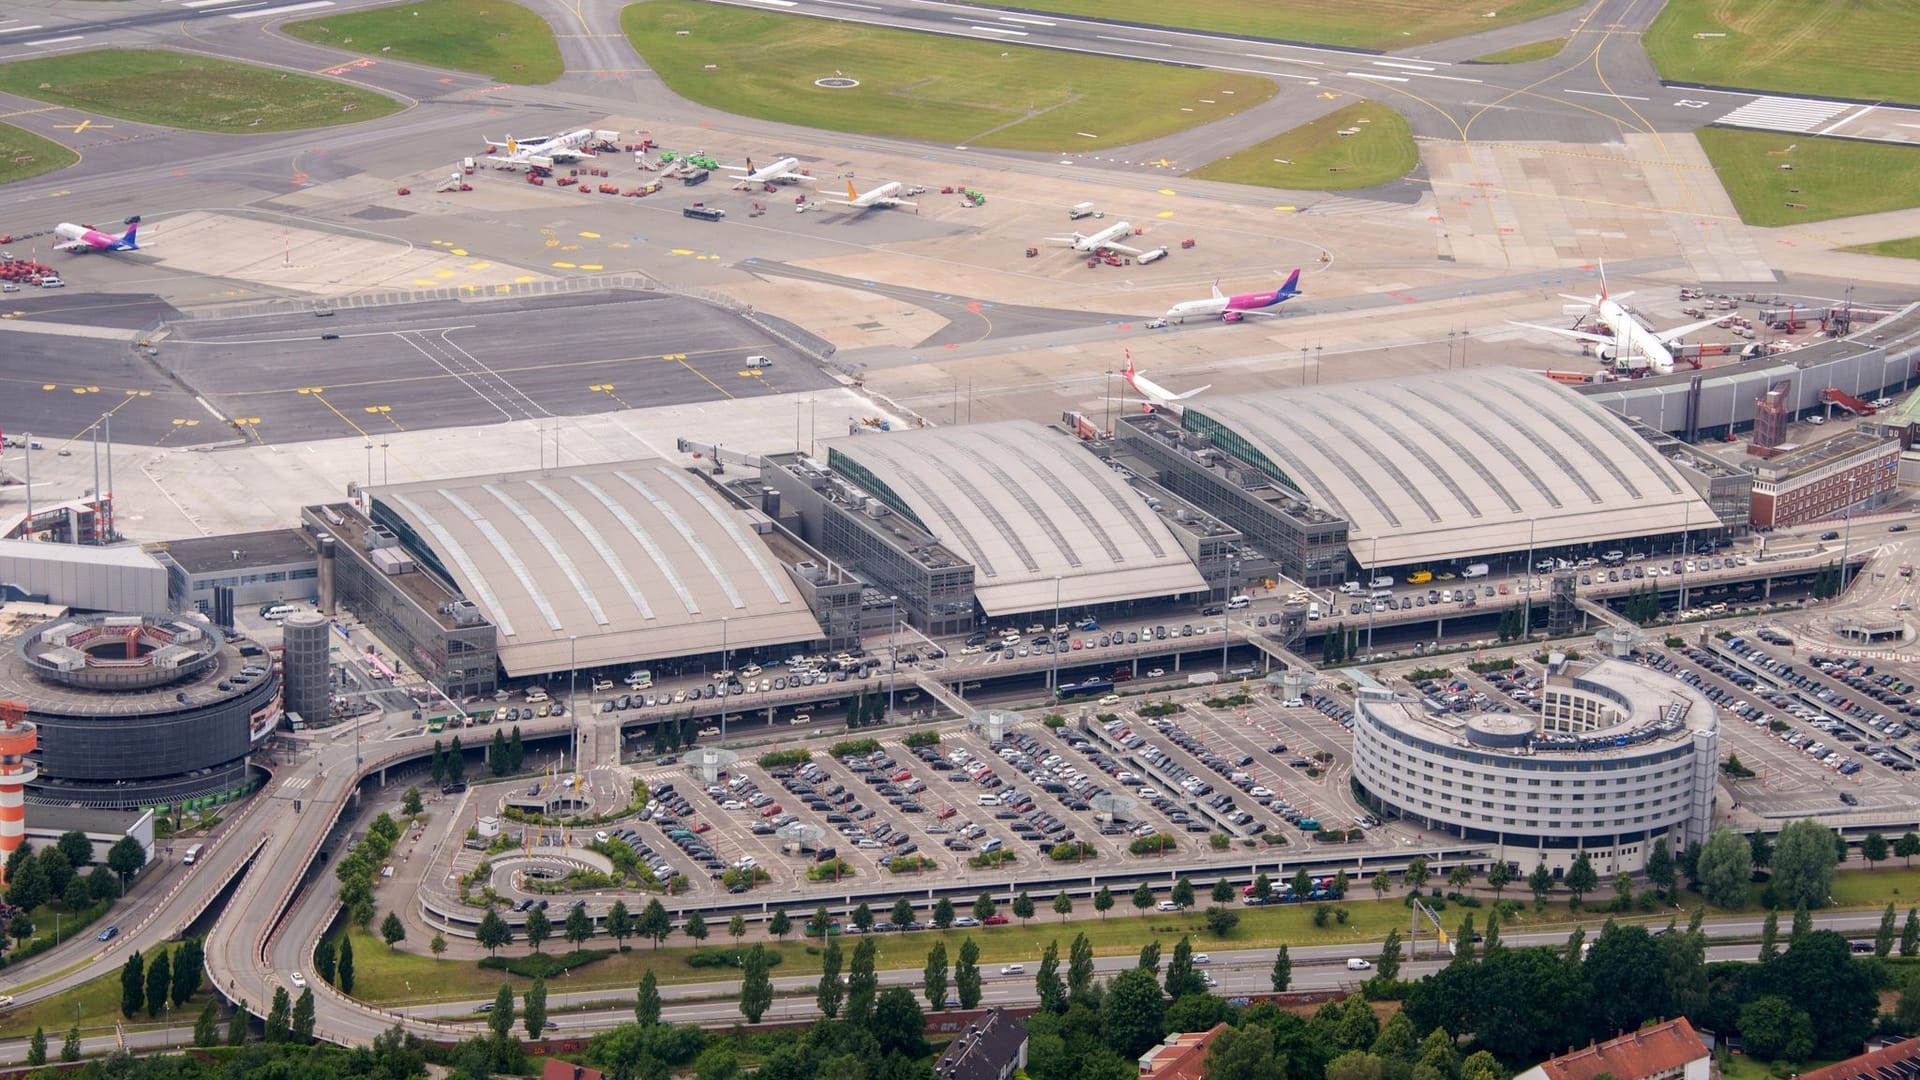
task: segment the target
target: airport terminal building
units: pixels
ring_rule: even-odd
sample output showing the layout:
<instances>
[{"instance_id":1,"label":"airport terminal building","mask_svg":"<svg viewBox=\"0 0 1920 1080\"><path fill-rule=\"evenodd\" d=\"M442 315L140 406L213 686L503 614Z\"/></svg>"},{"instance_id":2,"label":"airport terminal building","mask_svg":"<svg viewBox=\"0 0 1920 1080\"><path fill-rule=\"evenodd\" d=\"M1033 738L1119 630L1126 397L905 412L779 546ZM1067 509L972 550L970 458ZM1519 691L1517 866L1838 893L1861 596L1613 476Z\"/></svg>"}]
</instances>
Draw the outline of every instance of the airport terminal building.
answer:
<instances>
[{"instance_id":1,"label":"airport terminal building","mask_svg":"<svg viewBox=\"0 0 1920 1080\"><path fill-rule=\"evenodd\" d=\"M1539 716L1511 713L1452 713L1442 705L1377 689L1361 690L1353 729L1354 779L1378 813L1493 846L1496 855L1525 874L1542 860L1559 875L1584 851L1603 880L1619 871L1641 871L1656 839L1664 837L1675 854L1711 831L1719 760L1716 710L1701 694L1677 680L1631 662L1608 659L1576 671L1562 664L1544 679Z\"/></svg>"}]
</instances>

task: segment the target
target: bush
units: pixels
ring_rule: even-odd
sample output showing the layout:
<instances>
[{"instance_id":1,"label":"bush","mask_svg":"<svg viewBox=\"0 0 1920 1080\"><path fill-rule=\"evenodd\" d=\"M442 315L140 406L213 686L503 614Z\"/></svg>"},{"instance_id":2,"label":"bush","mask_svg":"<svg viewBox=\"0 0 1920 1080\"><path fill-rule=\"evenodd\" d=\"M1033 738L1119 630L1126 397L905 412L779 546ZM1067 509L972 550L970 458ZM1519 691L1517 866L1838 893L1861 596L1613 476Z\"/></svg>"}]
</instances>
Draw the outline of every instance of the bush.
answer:
<instances>
[{"instance_id":1,"label":"bush","mask_svg":"<svg viewBox=\"0 0 1920 1080\"><path fill-rule=\"evenodd\" d=\"M843 859L836 858L825 862L819 863L807 869L806 874L809 881L817 882L835 880L853 875L855 869Z\"/></svg>"},{"instance_id":2,"label":"bush","mask_svg":"<svg viewBox=\"0 0 1920 1080\"><path fill-rule=\"evenodd\" d=\"M971 856L968 860L968 864L975 868L989 868L1014 863L1017 858L1014 852L1008 849L1003 848L992 852L986 852Z\"/></svg>"},{"instance_id":3,"label":"bush","mask_svg":"<svg viewBox=\"0 0 1920 1080\"><path fill-rule=\"evenodd\" d=\"M1183 706L1169 701L1160 701L1140 706L1136 711L1142 716L1150 718L1166 716L1182 711Z\"/></svg>"},{"instance_id":4,"label":"bush","mask_svg":"<svg viewBox=\"0 0 1920 1080\"><path fill-rule=\"evenodd\" d=\"M1510 656L1491 660L1469 663L1468 667L1471 671L1482 674L1513 669L1515 662Z\"/></svg>"},{"instance_id":5,"label":"bush","mask_svg":"<svg viewBox=\"0 0 1920 1080\"><path fill-rule=\"evenodd\" d=\"M1404 1001L1411 993L1416 984L1412 981L1403 979L1384 979L1377 976L1366 980L1362 983L1361 990L1364 998L1369 1001Z\"/></svg>"},{"instance_id":6,"label":"bush","mask_svg":"<svg viewBox=\"0 0 1920 1080\"><path fill-rule=\"evenodd\" d=\"M1209 844L1212 850L1218 851L1227 850L1231 842L1227 835L1218 833L1209 835Z\"/></svg>"},{"instance_id":7,"label":"bush","mask_svg":"<svg viewBox=\"0 0 1920 1080\"><path fill-rule=\"evenodd\" d=\"M910 749L916 749L931 746L937 746L941 740L940 733L933 731L921 731L906 735L902 741L904 746Z\"/></svg>"},{"instance_id":8,"label":"bush","mask_svg":"<svg viewBox=\"0 0 1920 1080\"><path fill-rule=\"evenodd\" d=\"M893 873L917 873L924 870L936 868L938 863L927 857L916 854L893 858L886 864L886 868Z\"/></svg>"},{"instance_id":9,"label":"bush","mask_svg":"<svg viewBox=\"0 0 1920 1080\"><path fill-rule=\"evenodd\" d=\"M1076 840L1055 845L1049 852L1050 859L1056 862L1073 862L1097 857L1097 850L1094 845L1088 842Z\"/></svg>"},{"instance_id":10,"label":"bush","mask_svg":"<svg viewBox=\"0 0 1920 1080\"><path fill-rule=\"evenodd\" d=\"M1284 846L1289 842L1286 836L1275 831L1271 831L1261 834L1260 839L1262 842L1270 846Z\"/></svg>"},{"instance_id":11,"label":"bush","mask_svg":"<svg viewBox=\"0 0 1920 1080\"><path fill-rule=\"evenodd\" d=\"M1162 833L1156 833L1151 835L1134 839L1129 845L1130 853L1136 855L1156 855L1168 853L1177 849L1177 841L1173 835Z\"/></svg>"},{"instance_id":12,"label":"bush","mask_svg":"<svg viewBox=\"0 0 1920 1080\"><path fill-rule=\"evenodd\" d=\"M1239 913L1229 908L1218 906L1208 908L1206 919L1209 930L1216 936L1223 937L1231 933L1238 925L1240 921Z\"/></svg>"},{"instance_id":13,"label":"bush","mask_svg":"<svg viewBox=\"0 0 1920 1080\"><path fill-rule=\"evenodd\" d=\"M555 978L570 970L582 967L614 955L613 949L582 949L558 955L539 953L508 957L492 956L483 958L477 963L482 969L500 970L526 978Z\"/></svg>"},{"instance_id":14,"label":"bush","mask_svg":"<svg viewBox=\"0 0 1920 1080\"><path fill-rule=\"evenodd\" d=\"M1452 671L1446 668L1432 669L1420 669L1412 670L1407 676L1408 681L1417 683L1418 682L1431 680L1436 681L1452 678Z\"/></svg>"},{"instance_id":15,"label":"bush","mask_svg":"<svg viewBox=\"0 0 1920 1080\"><path fill-rule=\"evenodd\" d=\"M873 753L880 749L879 742L871 738L846 739L835 743L829 748L829 754L833 757L837 758L853 755L865 755Z\"/></svg>"},{"instance_id":16,"label":"bush","mask_svg":"<svg viewBox=\"0 0 1920 1080\"><path fill-rule=\"evenodd\" d=\"M757 760L757 764L766 769L800 766L807 763L811 757L811 751L804 749L791 749L793 750L774 751L761 755Z\"/></svg>"},{"instance_id":17,"label":"bush","mask_svg":"<svg viewBox=\"0 0 1920 1080\"><path fill-rule=\"evenodd\" d=\"M1054 730L1062 728L1067 725L1067 720L1064 716L1057 714L1049 714L1043 718L1043 725Z\"/></svg>"},{"instance_id":18,"label":"bush","mask_svg":"<svg viewBox=\"0 0 1920 1080\"><path fill-rule=\"evenodd\" d=\"M743 968L747 950L735 948L702 948L694 951L686 957L686 963L691 967L703 969L714 968ZM780 964L784 958L778 949L766 949L766 957L770 966Z\"/></svg>"}]
</instances>

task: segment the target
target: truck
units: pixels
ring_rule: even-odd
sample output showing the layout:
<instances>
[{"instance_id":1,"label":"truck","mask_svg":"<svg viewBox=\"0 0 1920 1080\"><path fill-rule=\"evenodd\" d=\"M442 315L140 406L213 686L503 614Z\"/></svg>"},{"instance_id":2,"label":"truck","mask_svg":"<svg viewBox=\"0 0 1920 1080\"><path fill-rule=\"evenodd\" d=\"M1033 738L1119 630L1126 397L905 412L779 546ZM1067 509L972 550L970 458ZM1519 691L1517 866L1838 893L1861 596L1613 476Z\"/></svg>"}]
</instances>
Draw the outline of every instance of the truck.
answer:
<instances>
[{"instance_id":1,"label":"truck","mask_svg":"<svg viewBox=\"0 0 1920 1080\"><path fill-rule=\"evenodd\" d=\"M1466 566L1462 572L1463 578L1477 578L1487 576L1490 571L1489 565L1484 563L1477 563Z\"/></svg>"},{"instance_id":2,"label":"truck","mask_svg":"<svg viewBox=\"0 0 1920 1080\"><path fill-rule=\"evenodd\" d=\"M1216 684L1221 676L1216 672L1202 672L1187 675L1187 684L1196 686Z\"/></svg>"},{"instance_id":3,"label":"truck","mask_svg":"<svg viewBox=\"0 0 1920 1080\"><path fill-rule=\"evenodd\" d=\"M1097 218L1104 218L1104 213L1098 210L1095 203L1090 202L1081 202L1069 208L1069 220L1078 220L1090 217Z\"/></svg>"}]
</instances>

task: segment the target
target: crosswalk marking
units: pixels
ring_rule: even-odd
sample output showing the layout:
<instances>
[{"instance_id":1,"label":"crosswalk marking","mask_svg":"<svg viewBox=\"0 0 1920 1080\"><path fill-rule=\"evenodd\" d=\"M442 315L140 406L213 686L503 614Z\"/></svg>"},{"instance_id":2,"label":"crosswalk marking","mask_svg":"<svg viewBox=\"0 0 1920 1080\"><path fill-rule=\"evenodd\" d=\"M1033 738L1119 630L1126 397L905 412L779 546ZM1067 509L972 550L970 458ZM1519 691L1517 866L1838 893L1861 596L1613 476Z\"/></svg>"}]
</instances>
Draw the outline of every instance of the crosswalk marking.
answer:
<instances>
[{"instance_id":1,"label":"crosswalk marking","mask_svg":"<svg viewBox=\"0 0 1920 1080\"><path fill-rule=\"evenodd\" d=\"M1716 123L1724 125L1785 132L1810 133L1817 127L1854 106L1848 103L1809 99L1763 96L1754 99L1719 118Z\"/></svg>"},{"instance_id":2,"label":"crosswalk marking","mask_svg":"<svg viewBox=\"0 0 1920 1080\"><path fill-rule=\"evenodd\" d=\"M285 780L282 785L284 790L298 790L307 786L311 783L312 777L296 777Z\"/></svg>"}]
</instances>

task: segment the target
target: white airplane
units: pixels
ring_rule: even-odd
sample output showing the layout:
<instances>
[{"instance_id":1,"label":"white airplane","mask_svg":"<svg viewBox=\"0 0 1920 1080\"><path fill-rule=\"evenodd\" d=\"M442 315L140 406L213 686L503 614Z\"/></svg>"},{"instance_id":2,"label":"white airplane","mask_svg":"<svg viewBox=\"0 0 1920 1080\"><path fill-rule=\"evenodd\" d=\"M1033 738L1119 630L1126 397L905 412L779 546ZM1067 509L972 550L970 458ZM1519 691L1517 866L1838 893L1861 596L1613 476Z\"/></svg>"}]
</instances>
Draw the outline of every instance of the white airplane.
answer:
<instances>
[{"instance_id":1,"label":"white airplane","mask_svg":"<svg viewBox=\"0 0 1920 1080\"><path fill-rule=\"evenodd\" d=\"M724 166L728 171L736 173L737 187L748 187L759 184L782 182L801 178L800 161L793 157L783 157L766 166L757 169L749 157L744 166Z\"/></svg>"},{"instance_id":2,"label":"white airplane","mask_svg":"<svg viewBox=\"0 0 1920 1080\"><path fill-rule=\"evenodd\" d=\"M1162 317L1168 322L1183 322L1190 318L1216 317L1225 322L1240 322L1248 316L1271 314L1270 309L1297 295L1300 270L1296 268L1279 289L1265 292L1227 296L1220 291L1216 282L1209 299L1177 303Z\"/></svg>"},{"instance_id":3,"label":"white airplane","mask_svg":"<svg viewBox=\"0 0 1920 1080\"><path fill-rule=\"evenodd\" d=\"M134 216L125 220L126 229L122 234L116 235L104 232L89 225L61 223L55 227L54 233L59 242L53 246L55 250L71 252L112 252L141 250L136 235L141 218Z\"/></svg>"},{"instance_id":4,"label":"white airplane","mask_svg":"<svg viewBox=\"0 0 1920 1080\"><path fill-rule=\"evenodd\" d=\"M485 140L488 147L495 150L504 150L505 154L489 156L488 161L505 164L527 164L533 159L544 159L548 161L569 161L596 156L587 148L595 142L596 131L589 129L582 129L561 135L533 140L517 140L509 135L504 143Z\"/></svg>"},{"instance_id":5,"label":"white airplane","mask_svg":"<svg viewBox=\"0 0 1920 1080\"><path fill-rule=\"evenodd\" d=\"M1176 394L1148 379L1134 368L1129 349L1127 354L1128 362L1122 373L1124 380L1148 402L1148 411L1157 408L1165 409L1177 415L1184 408L1179 403L1191 398L1210 388L1210 384L1182 393Z\"/></svg>"},{"instance_id":6,"label":"white airplane","mask_svg":"<svg viewBox=\"0 0 1920 1080\"><path fill-rule=\"evenodd\" d=\"M1580 330L1515 322L1510 324L1597 344L1600 359L1627 371L1647 370L1656 375L1670 374L1674 369L1673 349L1682 345L1684 336L1717 323L1723 315L1664 331L1650 330L1618 301L1632 294L1609 295L1602 263L1601 268L1601 292L1592 298L1560 294L1566 299L1586 304L1609 330L1606 334Z\"/></svg>"},{"instance_id":7,"label":"white airplane","mask_svg":"<svg viewBox=\"0 0 1920 1080\"><path fill-rule=\"evenodd\" d=\"M853 183L850 179L847 183L847 199L828 198L822 202L859 209L905 206L917 207L918 203L899 197L904 185L897 181L885 183L865 193L857 192Z\"/></svg>"},{"instance_id":8,"label":"white airplane","mask_svg":"<svg viewBox=\"0 0 1920 1080\"><path fill-rule=\"evenodd\" d=\"M1076 232L1066 237L1047 237L1048 242L1065 244L1077 251L1092 254L1106 250L1137 257L1146 254L1149 249L1140 249L1116 242L1121 237L1131 235L1133 227L1129 222L1119 221L1091 235L1084 235Z\"/></svg>"}]
</instances>

